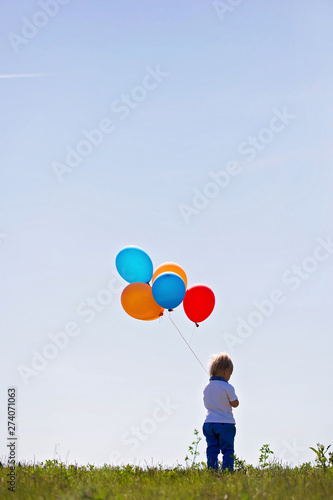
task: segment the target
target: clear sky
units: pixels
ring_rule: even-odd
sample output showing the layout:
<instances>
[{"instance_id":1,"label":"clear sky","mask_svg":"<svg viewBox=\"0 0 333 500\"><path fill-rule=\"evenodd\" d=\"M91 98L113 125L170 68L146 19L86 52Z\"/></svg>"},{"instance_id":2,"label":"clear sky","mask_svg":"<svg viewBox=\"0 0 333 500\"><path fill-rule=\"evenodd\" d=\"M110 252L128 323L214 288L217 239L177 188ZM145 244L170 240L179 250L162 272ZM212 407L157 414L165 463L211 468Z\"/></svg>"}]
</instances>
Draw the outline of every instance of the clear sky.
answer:
<instances>
[{"instance_id":1,"label":"clear sky","mask_svg":"<svg viewBox=\"0 0 333 500\"><path fill-rule=\"evenodd\" d=\"M114 259L119 250L130 243L145 248L156 266L166 261L175 261L187 271L189 286L202 281L214 290L217 304L211 317L194 330L180 305L171 316L205 367L213 353L228 351L234 362L233 384L241 404L234 412L237 424L236 454L256 465L261 445L269 442L277 457L295 463L314 458L309 446L332 443L332 291L333 266L332 191L332 3L328 0L209 2L194 0L174 1L2 0L0 8L1 167L0 171L1 365L0 438L6 443L7 387L17 386L18 457L25 460L59 458L78 463L183 464L195 428L201 431L205 413L201 396L208 377L166 315L161 321L141 322L127 316L120 305L120 293L126 284L116 273ZM200 459L205 460L204 439L199 445ZM8 454L3 443L0 456Z\"/></svg>"}]
</instances>

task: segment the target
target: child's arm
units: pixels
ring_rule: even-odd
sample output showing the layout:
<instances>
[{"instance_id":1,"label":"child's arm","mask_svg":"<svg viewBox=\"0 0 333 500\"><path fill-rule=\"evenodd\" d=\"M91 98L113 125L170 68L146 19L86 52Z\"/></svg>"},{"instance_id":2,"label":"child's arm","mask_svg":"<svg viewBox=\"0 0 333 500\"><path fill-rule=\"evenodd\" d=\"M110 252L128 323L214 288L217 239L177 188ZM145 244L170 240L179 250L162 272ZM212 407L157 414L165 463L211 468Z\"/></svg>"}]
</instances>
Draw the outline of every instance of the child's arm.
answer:
<instances>
[{"instance_id":1,"label":"child's arm","mask_svg":"<svg viewBox=\"0 0 333 500\"><path fill-rule=\"evenodd\" d=\"M235 408L239 406L239 401L234 389L229 383L228 385L228 397L230 405Z\"/></svg>"}]
</instances>

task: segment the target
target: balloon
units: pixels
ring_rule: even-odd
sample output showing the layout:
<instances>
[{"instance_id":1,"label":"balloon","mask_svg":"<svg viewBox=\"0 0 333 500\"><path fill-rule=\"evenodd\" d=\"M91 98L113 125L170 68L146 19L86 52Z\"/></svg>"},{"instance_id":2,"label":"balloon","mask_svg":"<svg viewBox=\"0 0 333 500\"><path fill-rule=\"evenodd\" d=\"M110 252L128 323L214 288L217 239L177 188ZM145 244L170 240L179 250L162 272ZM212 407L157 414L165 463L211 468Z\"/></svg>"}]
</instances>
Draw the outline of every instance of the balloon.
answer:
<instances>
[{"instance_id":1,"label":"balloon","mask_svg":"<svg viewBox=\"0 0 333 500\"><path fill-rule=\"evenodd\" d=\"M185 272L178 264L171 262L166 262L157 267L155 271L154 272L152 279L152 284L156 278L156 277L165 272L172 272L178 274L183 280L185 284L185 287L187 287L187 277Z\"/></svg>"},{"instance_id":2,"label":"balloon","mask_svg":"<svg viewBox=\"0 0 333 500\"><path fill-rule=\"evenodd\" d=\"M152 288L152 293L155 300L161 307L171 310L178 306L183 300L186 291L186 287L184 281L178 274L171 272L165 272L156 277L153 283Z\"/></svg>"},{"instance_id":3,"label":"balloon","mask_svg":"<svg viewBox=\"0 0 333 500\"><path fill-rule=\"evenodd\" d=\"M151 259L145 251L138 247L132 246L128 246L121 250L116 257L116 268L123 279L130 283L138 282L147 283L151 280L153 273L153 265Z\"/></svg>"},{"instance_id":4,"label":"balloon","mask_svg":"<svg viewBox=\"0 0 333 500\"><path fill-rule=\"evenodd\" d=\"M163 308L156 303L152 295L152 289L150 285L139 282L137 283L132 283L126 286L121 295L121 303L123 308L127 314L136 319L145 320L147 321L157 319L158 317L163 315Z\"/></svg>"},{"instance_id":5,"label":"balloon","mask_svg":"<svg viewBox=\"0 0 333 500\"><path fill-rule=\"evenodd\" d=\"M213 292L210 288L205 285L201 284L197 284L187 289L183 302L183 306L185 313L190 320L196 323L202 322L209 317L213 310L215 305L215 296Z\"/></svg>"}]
</instances>

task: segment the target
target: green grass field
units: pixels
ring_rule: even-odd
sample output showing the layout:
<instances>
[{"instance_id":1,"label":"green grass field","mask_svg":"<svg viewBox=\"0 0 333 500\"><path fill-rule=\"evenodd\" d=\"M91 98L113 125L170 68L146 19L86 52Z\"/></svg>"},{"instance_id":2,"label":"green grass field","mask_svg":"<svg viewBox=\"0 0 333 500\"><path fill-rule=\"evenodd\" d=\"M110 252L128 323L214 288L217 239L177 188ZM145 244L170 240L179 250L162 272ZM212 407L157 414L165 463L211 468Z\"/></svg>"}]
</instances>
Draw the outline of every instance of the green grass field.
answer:
<instances>
[{"instance_id":1,"label":"green grass field","mask_svg":"<svg viewBox=\"0 0 333 500\"><path fill-rule=\"evenodd\" d=\"M92 499L96 500L117 499L198 499L246 500L255 499L280 500L333 500L333 453L319 443L316 448L312 448L315 454L314 464L308 462L300 466L293 468L270 459L272 452L266 444L260 449L259 466L255 467L235 458L235 472L215 472L208 470L204 462L194 463L197 456L197 444L200 439L196 433L197 440L188 448L191 459L187 456L187 467L179 466L172 468L157 467L121 466L104 465L98 468L90 464L86 466L68 465L56 460L48 460L44 463L29 465L18 464L15 469L14 485L10 491L10 467L0 464L0 500L29 500Z\"/></svg>"},{"instance_id":2,"label":"green grass field","mask_svg":"<svg viewBox=\"0 0 333 500\"><path fill-rule=\"evenodd\" d=\"M41 500L72 499L172 499L237 499L248 500L256 498L261 499L327 500L333 498L333 475L330 470L326 471L314 468L303 469L297 468L292 469L280 468L262 470L254 468L247 472L239 471L217 475L205 469L190 468L186 469L170 469L154 468L144 469L134 466L93 468L93 466L77 467L72 465L67 467L61 464L49 463L43 466L26 466L17 468L15 492L8 490L7 479L8 468L2 468L0 474L0 500L13 499Z\"/></svg>"}]
</instances>

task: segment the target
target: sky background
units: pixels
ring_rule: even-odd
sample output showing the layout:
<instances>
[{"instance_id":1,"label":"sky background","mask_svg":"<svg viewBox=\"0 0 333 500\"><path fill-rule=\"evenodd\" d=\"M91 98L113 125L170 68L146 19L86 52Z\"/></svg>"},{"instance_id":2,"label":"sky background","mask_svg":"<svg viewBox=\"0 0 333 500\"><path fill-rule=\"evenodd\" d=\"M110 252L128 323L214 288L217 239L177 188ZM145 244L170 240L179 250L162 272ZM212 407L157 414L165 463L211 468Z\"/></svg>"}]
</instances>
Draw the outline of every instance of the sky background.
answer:
<instances>
[{"instance_id":1,"label":"sky background","mask_svg":"<svg viewBox=\"0 0 333 500\"><path fill-rule=\"evenodd\" d=\"M234 412L237 425L235 447L238 457L256 465L261 445L269 443L277 458L294 463L315 459L308 446L332 443L332 308L333 248L320 249L321 262L312 259L319 242L333 238L332 191L332 20L333 6L330 0L244 1L222 13L212 2L147 0L51 2L42 10L43 1L3 0L0 7L1 90L0 249L1 283L0 308L1 346L0 457L6 457L7 387L17 387L18 459L38 461L55 458L81 463L183 464L196 427L201 432L205 414L201 394L209 378L167 317L148 323L130 318L121 307L120 294L126 283L117 274L114 261L119 250L130 244L141 246L151 257L155 267L168 260L180 264L187 273L189 285L202 282L213 288L217 304L212 315L195 330L180 305L171 316L205 367L213 353L228 351L234 362L233 384L241 404ZM56 176L56 161L65 165L68 148L77 149L85 131L95 130L107 118L114 127L72 170ZM22 378L22 366L31 369L36 351L41 355L52 334L63 333L69 322L77 324L77 335L36 373ZM239 337L239 325L257 310L254 301L269 301L277 288L283 300L244 338ZM225 171L229 161L237 161L238 171L226 186L212 188L210 173ZM155 89L137 89L151 70L162 72ZM251 162L243 149L252 137L262 138ZM98 302L92 321L80 313L94 297ZM276 113L290 117L278 122L281 131L268 130ZM132 96L126 114L119 111L119 100ZM302 277L295 283L293 266L301 266ZM199 460L205 460L204 437L199 446Z\"/></svg>"}]
</instances>

